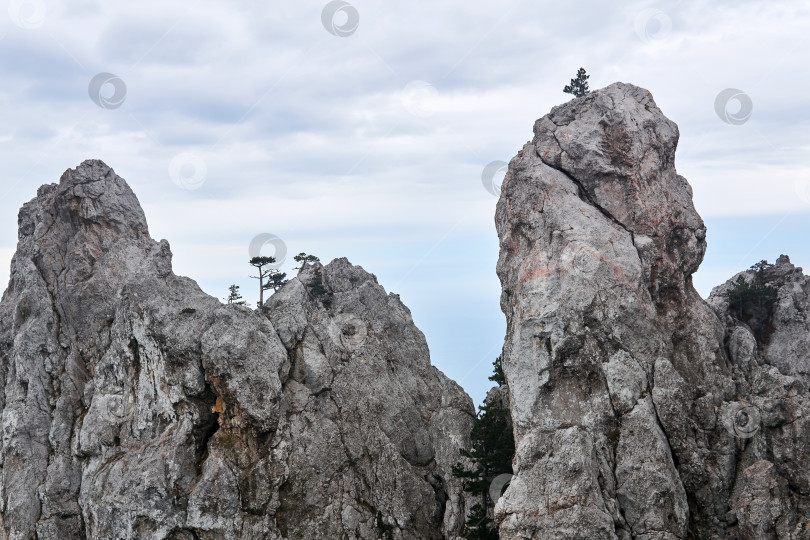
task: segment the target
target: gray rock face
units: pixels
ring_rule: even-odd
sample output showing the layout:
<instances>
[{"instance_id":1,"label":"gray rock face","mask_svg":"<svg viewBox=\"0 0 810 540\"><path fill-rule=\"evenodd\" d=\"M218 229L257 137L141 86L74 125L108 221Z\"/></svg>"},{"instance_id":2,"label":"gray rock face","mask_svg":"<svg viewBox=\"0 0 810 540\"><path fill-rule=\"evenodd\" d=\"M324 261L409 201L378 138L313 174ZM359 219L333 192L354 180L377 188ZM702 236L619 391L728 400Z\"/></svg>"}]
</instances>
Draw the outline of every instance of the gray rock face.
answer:
<instances>
[{"instance_id":1,"label":"gray rock face","mask_svg":"<svg viewBox=\"0 0 810 540\"><path fill-rule=\"evenodd\" d=\"M64 174L59 184L43 186L19 214L19 246L12 263L10 284L0 304L0 397L2 420L0 495L0 537L12 539L218 539L453 538L463 522L464 502L450 470L461 447L467 447L474 413L471 398L430 364L425 339L396 295L386 293L373 276L343 260L307 268L268 301L267 316L206 296L192 280L172 274L169 243L151 240L143 212L128 185L101 161L88 161ZM308 285L319 271L327 293L319 295Z\"/></svg>"},{"instance_id":2,"label":"gray rock face","mask_svg":"<svg viewBox=\"0 0 810 540\"><path fill-rule=\"evenodd\" d=\"M206 296L192 280L173 275L168 242L151 240L144 214L129 186L101 161L89 161L65 173L58 185L47 185L20 211L18 248L0 307L0 539L225 539L458 539L469 505L450 469L468 443L475 413L469 396L430 364L426 341L397 295L386 293L374 276L342 259L308 266L268 300L263 314ZM734 279L716 288L705 302L690 282L706 251L705 228L693 206L691 188L673 167L679 132L644 89L618 83L556 108L535 124L535 136L510 163L495 217L502 248L498 264L507 332L502 361L507 384L492 390L486 399L509 405L516 444L513 479L494 509L502 539L810 539L810 280L783 255L771 269L737 274L749 283L760 280L775 290L776 303L746 312L728 304Z\"/></svg>"},{"instance_id":3,"label":"gray rock face","mask_svg":"<svg viewBox=\"0 0 810 540\"><path fill-rule=\"evenodd\" d=\"M733 490L728 519L736 523L740 538L810 538L810 408L808 367L810 360L810 279L783 254L773 267L763 272L764 282L777 290L777 301L765 319L747 318L740 319L735 311L730 309L725 294L731 288L736 277L713 290L708 301L725 324L727 351L738 392L738 400L729 407L726 415L734 432L747 443L739 446L740 453L737 463L737 480ZM749 281L754 279L754 272L750 270L739 274Z\"/></svg>"},{"instance_id":4,"label":"gray rock face","mask_svg":"<svg viewBox=\"0 0 810 540\"><path fill-rule=\"evenodd\" d=\"M290 494L281 505L277 522L286 538L336 538L341 530L350 538L377 538L381 531L391 530L394 538L444 538L459 530L465 518L460 482L450 474L451 466L459 460L459 448L468 447L474 413L471 399L454 383L429 364L425 338L412 322L410 313L395 294L386 295L373 276L339 258L326 266L306 267L295 280L268 300L269 317L288 351L291 364L281 409L285 414L282 438L301 443L287 445L291 467L284 493ZM312 287L318 271L328 292L319 295ZM303 502L294 498L306 493Z\"/></svg>"},{"instance_id":5,"label":"gray rock face","mask_svg":"<svg viewBox=\"0 0 810 540\"><path fill-rule=\"evenodd\" d=\"M678 127L663 115L647 90L618 83L553 109L535 124L534 137L510 163L497 209L496 222L501 247L498 267L507 331L503 360L516 439L515 477L495 508L502 538L640 539L795 538L807 520L809 443L806 424L808 400L808 280L783 260L771 271L780 293L768 342L758 340L745 323L734 319L717 294L707 304L694 290L691 279L705 252L705 227L693 207L691 188L673 167Z\"/></svg>"}]
</instances>

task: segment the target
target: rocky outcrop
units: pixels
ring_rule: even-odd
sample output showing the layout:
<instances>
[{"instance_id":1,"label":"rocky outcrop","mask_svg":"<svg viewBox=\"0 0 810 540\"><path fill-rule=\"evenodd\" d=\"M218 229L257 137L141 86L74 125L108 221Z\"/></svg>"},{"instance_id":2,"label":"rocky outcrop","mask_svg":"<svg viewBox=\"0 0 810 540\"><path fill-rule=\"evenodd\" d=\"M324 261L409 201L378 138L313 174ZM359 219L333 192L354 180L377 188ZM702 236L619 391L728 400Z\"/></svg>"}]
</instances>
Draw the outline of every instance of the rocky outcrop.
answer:
<instances>
[{"instance_id":1,"label":"rocky outcrop","mask_svg":"<svg viewBox=\"0 0 810 540\"><path fill-rule=\"evenodd\" d=\"M279 438L291 441L287 446L289 474L276 520L285 538L336 538L339 530L350 538L376 538L388 530L392 538L441 539L452 535L463 525L465 508L460 483L449 471L459 459L459 448L467 448L474 414L471 400L459 386L429 364L425 338L412 322L410 313L395 294L386 295L375 278L341 258L322 268L318 265L304 269L297 278L268 301L269 317L290 354L291 363L282 406L286 418ZM318 273L325 285L325 293L312 288Z\"/></svg>"},{"instance_id":2,"label":"rocky outcrop","mask_svg":"<svg viewBox=\"0 0 810 540\"><path fill-rule=\"evenodd\" d=\"M0 406L2 410L0 537L14 539L219 539L452 538L461 527L465 510L458 483L449 472L461 447L466 447L474 414L471 400L459 387L430 365L426 341L397 295L387 294L372 275L340 258L326 266L308 267L269 300L264 316L246 307L223 304L202 292L193 280L173 275L168 242L151 240L143 212L128 185L101 161L88 161L63 175L59 184L46 185L19 213L19 246L12 263L10 284L0 304ZM323 288L310 287L317 271Z\"/></svg>"},{"instance_id":3,"label":"rocky outcrop","mask_svg":"<svg viewBox=\"0 0 810 540\"><path fill-rule=\"evenodd\" d=\"M762 270L763 284L776 289L776 303L763 313L749 315L730 308L727 294L741 275L749 283L757 278L757 272L750 270L743 272L712 291L708 301L726 326L724 341L739 399L726 412L726 423L740 440L740 452L736 465L737 476L727 517L735 525L740 538L749 538L810 539L810 368L810 279L783 254L773 267Z\"/></svg>"},{"instance_id":4,"label":"rocky outcrop","mask_svg":"<svg viewBox=\"0 0 810 540\"><path fill-rule=\"evenodd\" d=\"M475 415L470 397L430 364L426 341L398 296L386 293L374 276L343 259L306 266L259 310L224 304L202 292L193 280L173 275L168 242L151 240L144 214L128 185L102 162L89 160L46 187L20 211L18 248L0 307L0 539L225 539L457 539L471 508L451 470L469 441ZM711 539L810 539L810 280L786 258L741 273L701 300L691 282L706 250L706 230L692 203L691 188L673 166L679 131L642 88L618 83L553 109L535 124L534 137L509 164L495 219L502 246L498 266L507 331L502 364L506 383L489 392L487 402L508 405L516 444L512 479L493 509L503 539L662 540ZM741 290L755 293L749 303L739 301Z\"/></svg>"},{"instance_id":5,"label":"rocky outcrop","mask_svg":"<svg viewBox=\"0 0 810 540\"><path fill-rule=\"evenodd\" d=\"M502 284L501 304L508 321L503 361L516 440L515 477L496 507L502 538L640 539L795 538L807 520L808 431L807 417L808 307L806 279L783 260L771 271L779 286L779 304L770 320L769 342L757 341L745 322L734 320L718 293L709 304L694 291L691 279L705 253L705 228L692 203L692 190L674 166L678 127L661 113L647 90L618 83L553 109L534 125L534 138L510 161L495 219L501 245L497 271Z\"/></svg>"}]
</instances>

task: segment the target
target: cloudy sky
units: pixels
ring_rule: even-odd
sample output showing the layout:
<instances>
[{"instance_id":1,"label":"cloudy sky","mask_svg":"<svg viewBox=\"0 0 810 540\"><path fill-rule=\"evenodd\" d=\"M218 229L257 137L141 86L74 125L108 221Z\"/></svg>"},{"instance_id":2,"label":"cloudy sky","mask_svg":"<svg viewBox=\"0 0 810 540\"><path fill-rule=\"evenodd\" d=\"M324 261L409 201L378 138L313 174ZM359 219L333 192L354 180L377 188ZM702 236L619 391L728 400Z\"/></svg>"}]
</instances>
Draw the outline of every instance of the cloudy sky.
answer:
<instances>
[{"instance_id":1,"label":"cloudy sky","mask_svg":"<svg viewBox=\"0 0 810 540\"><path fill-rule=\"evenodd\" d=\"M375 274L386 289L400 294L430 344L433 362L481 401L505 331L495 267L498 246L493 221L496 198L482 184L482 172L489 163L509 160L530 137L534 120L570 97L560 91L581 65L589 71L591 89L622 80L650 89L662 110L681 127L676 167L693 185L696 205L709 229L707 257L694 282L701 294L757 261L788 253L795 264L810 268L807 233L810 222L810 9L806 3L753 1L549 2L535 0L400 2L299 0L270 2L143 0L136 2L6 0L0 13L0 281L7 283L9 262L15 248L17 210L42 184L57 182L62 172L88 158L101 158L130 183L145 209L153 237L170 240L177 273L193 277L207 293L223 298L235 282L252 302L258 297L247 263L250 240L265 232L283 239L290 253L310 252L325 261L344 256Z\"/></svg>"}]
</instances>

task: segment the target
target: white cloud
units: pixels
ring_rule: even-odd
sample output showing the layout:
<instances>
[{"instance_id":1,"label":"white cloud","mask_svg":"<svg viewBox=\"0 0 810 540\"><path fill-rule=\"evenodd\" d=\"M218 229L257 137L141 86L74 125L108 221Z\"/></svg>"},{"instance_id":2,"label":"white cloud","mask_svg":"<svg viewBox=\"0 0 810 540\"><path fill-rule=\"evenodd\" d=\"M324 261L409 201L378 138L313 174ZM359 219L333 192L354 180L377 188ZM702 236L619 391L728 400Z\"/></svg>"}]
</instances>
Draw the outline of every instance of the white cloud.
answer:
<instances>
[{"instance_id":1,"label":"white cloud","mask_svg":"<svg viewBox=\"0 0 810 540\"><path fill-rule=\"evenodd\" d=\"M284 2L264 5L243 1L105 3L89 1L50 3L41 27L22 29L0 11L1 144L0 201L0 254L6 262L16 240L16 213L42 183L57 182L61 172L90 157L103 159L130 182L146 208L154 235L171 240L179 268L213 287L242 263L227 263L253 235L266 231L289 236L288 242L336 255L353 253L404 273L413 263L413 253L383 246L412 242L424 249L455 226L440 250L451 266L432 277L447 288L460 275L494 281L493 200L479 182L482 168L493 160L508 161L530 137L534 120L568 97L560 91L581 64L590 71L592 89L620 80L649 88L664 112L679 124L682 136L676 164L694 187L696 204L705 218L810 211L797 194L794 181L808 177L810 57L805 54L809 13L796 3L675 1L637 2L627 4L513 1L497 6L489 2L384 3L356 0L360 27L345 39L329 34L321 24L322 1ZM103 110L88 98L88 82L99 72L115 73L126 82L127 98L119 109ZM713 110L716 95L726 88L739 88L752 98L751 120L738 127L724 123ZM203 184L193 192L179 189L168 175L172 158L186 151L202 157L207 172ZM489 238L487 267L461 262L466 238ZM424 114L403 102L403 90L416 80L428 83ZM502 316L496 301L479 318L480 327L501 328ZM439 298L422 295L412 311L448 310ZM455 327L450 333L458 340L477 339L478 349L487 351L498 338L460 335ZM470 387L480 399L486 381ZM430 339L444 327L423 329ZM2 264L0 279L7 280L7 263ZM454 367L469 359L446 359Z\"/></svg>"}]
</instances>

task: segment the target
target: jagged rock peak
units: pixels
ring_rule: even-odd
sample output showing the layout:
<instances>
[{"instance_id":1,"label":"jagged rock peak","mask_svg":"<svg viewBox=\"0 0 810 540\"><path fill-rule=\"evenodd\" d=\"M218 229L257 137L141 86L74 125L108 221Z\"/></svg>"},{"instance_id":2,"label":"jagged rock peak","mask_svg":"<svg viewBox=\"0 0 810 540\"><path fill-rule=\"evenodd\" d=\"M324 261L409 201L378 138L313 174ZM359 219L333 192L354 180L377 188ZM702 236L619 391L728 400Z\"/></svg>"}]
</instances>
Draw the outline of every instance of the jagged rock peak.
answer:
<instances>
[{"instance_id":1,"label":"jagged rock peak","mask_svg":"<svg viewBox=\"0 0 810 540\"><path fill-rule=\"evenodd\" d=\"M497 270L502 286L501 306L508 320L503 362L517 449L512 482L495 507L502 539L580 538L619 539L799 538L807 521L810 425L807 372L810 364L808 280L794 269L785 256L763 275L777 289L774 304L745 319L731 313L724 295L731 282L712 295L712 307L699 296L690 282L705 253L705 227L693 207L691 187L675 172L674 158L678 137L677 126L663 115L646 90L618 82L557 107L535 123L535 136L510 162L495 215L501 250Z\"/></svg>"},{"instance_id":2,"label":"jagged rock peak","mask_svg":"<svg viewBox=\"0 0 810 540\"><path fill-rule=\"evenodd\" d=\"M225 304L203 293L194 281L173 274L169 244L150 239L144 214L131 188L101 161L87 161L64 174L59 184L46 185L21 211L18 249L12 263L10 284L0 303L0 405L3 435L0 445L0 538L78 540L91 539L214 540L374 538L386 535L400 539L456 539L468 507L459 481L450 474L461 448L467 448L474 414L471 398L430 363L426 341L397 295L386 293L373 275L343 259L305 269L270 298L263 311Z\"/></svg>"},{"instance_id":3,"label":"jagged rock peak","mask_svg":"<svg viewBox=\"0 0 810 540\"><path fill-rule=\"evenodd\" d=\"M89 159L84 161L74 169L67 169L60 178L60 184L72 185L85 184L107 181L113 178L117 178L122 181L108 165L101 160L93 159Z\"/></svg>"},{"instance_id":4,"label":"jagged rock peak","mask_svg":"<svg viewBox=\"0 0 810 540\"><path fill-rule=\"evenodd\" d=\"M691 186L675 170L674 159L679 137L677 125L664 116L647 90L626 83L615 83L607 87L553 108L551 112L535 123L533 143L542 162L564 173L579 187L581 195L612 221L630 232L641 255L649 285L657 283L682 287L681 283L696 271L706 251L705 226L693 206Z\"/></svg>"},{"instance_id":5,"label":"jagged rock peak","mask_svg":"<svg viewBox=\"0 0 810 540\"><path fill-rule=\"evenodd\" d=\"M66 170L61 177L59 184L44 184L38 191L38 206L46 210L52 210L55 216L66 218L72 214L74 223L97 224L113 227L123 232L128 228L135 234L148 234L147 220L136 196L124 179L116 175L114 171L101 160L86 160L75 168Z\"/></svg>"}]
</instances>

